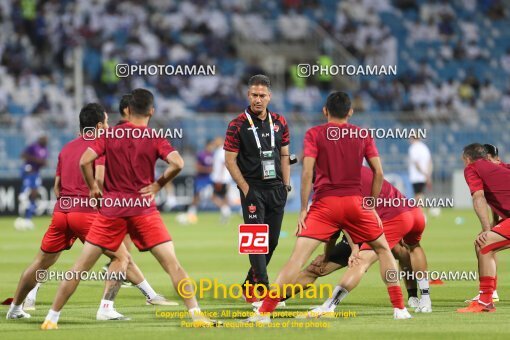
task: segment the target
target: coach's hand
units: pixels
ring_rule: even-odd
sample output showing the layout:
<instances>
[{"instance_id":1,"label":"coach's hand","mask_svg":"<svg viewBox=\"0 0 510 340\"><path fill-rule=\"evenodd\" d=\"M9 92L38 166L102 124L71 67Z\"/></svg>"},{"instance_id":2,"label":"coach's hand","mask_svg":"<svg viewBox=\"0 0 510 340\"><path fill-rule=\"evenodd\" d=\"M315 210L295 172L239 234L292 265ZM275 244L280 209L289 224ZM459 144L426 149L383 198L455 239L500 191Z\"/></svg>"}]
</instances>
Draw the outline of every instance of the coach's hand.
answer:
<instances>
[{"instance_id":1,"label":"coach's hand","mask_svg":"<svg viewBox=\"0 0 510 340\"><path fill-rule=\"evenodd\" d=\"M143 197L149 196L152 202L153 199L154 200L156 194L160 191L161 187L158 183L159 182L155 182L139 190L139 193L141 193Z\"/></svg>"},{"instance_id":2,"label":"coach's hand","mask_svg":"<svg viewBox=\"0 0 510 340\"><path fill-rule=\"evenodd\" d=\"M246 185L245 187L240 190L242 191L245 198L246 199L248 195L250 187L248 186L250 185Z\"/></svg>"},{"instance_id":3,"label":"coach's hand","mask_svg":"<svg viewBox=\"0 0 510 340\"><path fill-rule=\"evenodd\" d=\"M306 216L307 216L307 212L306 210L302 210L299 217L298 224L296 232L296 236L300 234L303 229L307 229L305 222Z\"/></svg>"}]
</instances>

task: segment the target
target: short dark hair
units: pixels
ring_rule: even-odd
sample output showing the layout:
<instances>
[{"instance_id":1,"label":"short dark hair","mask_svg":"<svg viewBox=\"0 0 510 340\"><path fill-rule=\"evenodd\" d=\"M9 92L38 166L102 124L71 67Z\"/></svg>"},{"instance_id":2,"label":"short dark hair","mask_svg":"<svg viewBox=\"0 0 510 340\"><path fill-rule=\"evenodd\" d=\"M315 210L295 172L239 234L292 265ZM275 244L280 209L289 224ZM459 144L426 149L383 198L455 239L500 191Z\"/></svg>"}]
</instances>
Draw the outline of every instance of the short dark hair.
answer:
<instances>
[{"instance_id":1,"label":"short dark hair","mask_svg":"<svg viewBox=\"0 0 510 340\"><path fill-rule=\"evenodd\" d=\"M124 111L128 106L129 108L129 102L131 101L132 95L130 94L124 94L121 98L119 104L119 112L121 116L123 116L125 115Z\"/></svg>"},{"instance_id":2,"label":"short dark hair","mask_svg":"<svg viewBox=\"0 0 510 340\"><path fill-rule=\"evenodd\" d=\"M103 122L104 124L106 118L105 114L105 110L100 104L96 103L89 103L84 106L81 110L79 116L80 128L81 133L86 128L95 128L98 123Z\"/></svg>"},{"instance_id":3,"label":"short dark hair","mask_svg":"<svg viewBox=\"0 0 510 340\"><path fill-rule=\"evenodd\" d=\"M255 85L259 85L266 86L270 91L271 87L270 78L265 75L261 74L258 74L251 77L248 82L248 86L250 87Z\"/></svg>"},{"instance_id":4,"label":"short dark hair","mask_svg":"<svg viewBox=\"0 0 510 340\"><path fill-rule=\"evenodd\" d=\"M328 96L326 102L326 106L325 104L327 110L330 115L336 118L344 118L348 115L351 108L351 101L349 95L344 92L338 91L332 93Z\"/></svg>"},{"instance_id":5,"label":"short dark hair","mask_svg":"<svg viewBox=\"0 0 510 340\"><path fill-rule=\"evenodd\" d=\"M477 143L473 143L464 147L463 152L463 156L469 158L473 161L475 161L481 159L487 159L487 151L483 144Z\"/></svg>"},{"instance_id":6,"label":"short dark hair","mask_svg":"<svg viewBox=\"0 0 510 340\"><path fill-rule=\"evenodd\" d=\"M494 145L490 144L485 144L483 145L486 150L487 154L488 154L493 157L497 157L499 153L499 152L498 148Z\"/></svg>"},{"instance_id":7,"label":"short dark hair","mask_svg":"<svg viewBox=\"0 0 510 340\"><path fill-rule=\"evenodd\" d=\"M148 116L150 111L154 104L154 97L152 93L148 90L140 88L134 89L131 93L131 99L129 102L130 113L142 116Z\"/></svg>"}]
</instances>

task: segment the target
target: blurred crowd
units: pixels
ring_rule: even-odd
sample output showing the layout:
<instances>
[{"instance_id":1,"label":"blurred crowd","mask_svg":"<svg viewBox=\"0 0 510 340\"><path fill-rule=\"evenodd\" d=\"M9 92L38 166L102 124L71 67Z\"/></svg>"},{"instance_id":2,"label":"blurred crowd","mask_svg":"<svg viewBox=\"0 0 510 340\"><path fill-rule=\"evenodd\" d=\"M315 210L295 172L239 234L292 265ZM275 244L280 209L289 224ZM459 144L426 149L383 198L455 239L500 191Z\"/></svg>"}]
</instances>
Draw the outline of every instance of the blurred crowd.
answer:
<instances>
[{"instance_id":1,"label":"blurred crowd","mask_svg":"<svg viewBox=\"0 0 510 340\"><path fill-rule=\"evenodd\" d=\"M359 90L354 93L355 111L386 111L403 112L402 116L414 119L447 122L455 120L475 126L479 120L478 111L483 110L508 110L510 106L510 83L506 79L510 73L510 36L505 28L509 23L509 8L505 8L499 0L469 0L458 2L435 0L418 1L410 0L368 0L364 1L346 0L338 3L335 19L331 22L319 21L323 28L338 40L359 62L370 65L398 65L398 76L393 78L384 77L361 79ZM300 91L301 96L295 96L294 103L308 102L315 97L320 87L313 84ZM295 91L291 88L290 99Z\"/></svg>"},{"instance_id":2,"label":"blurred crowd","mask_svg":"<svg viewBox=\"0 0 510 340\"><path fill-rule=\"evenodd\" d=\"M84 102L99 101L114 112L119 96L135 87L150 86L157 95L158 114L170 118L180 117L192 112L238 112L245 107L245 82L250 75L263 72L261 59L246 58L235 42L237 38L270 44L283 41L305 47L310 30L316 25L335 38L361 63L399 65L398 77L374 77L361 79L359 89L353 94L355 110L360 111L402 111L439 120L459 119L476 124L479 108L510 109L510 87L506 84L496 83L473 68L462 69L462 62L479 62L494 70L510 73L510 40L501 56L497 56L482 44L488 42L481 23L487 20L491 23L508 20L508 13L499 0L466 0L461 3L463 16L449 1L383 0L310 0L263 1L259 0L149 0L145 1L95 0L8 0L0 2L0 124L7 125L13 122L13 115L27 115L29 129L35 127L42 118L56 126L68 126L73 120L74 80L77 46L81 46L85 79ZM281 108L298 114L317 110L333 83L330 79L297 79L289 68L286 75L285 88L278 95L283 98ZM115 73L115 65L119 64L216 65L216 76L137 76L118 78ZM421 56L412 54L414 45L424 43L436 47ZM335 63L326 48L316 62ZM497 43L502 34L495 26L490 32L491 39ZM447 78L442 71L446 66L453 67L456 72ZM402 18L397 24L393 18Z\"/></svg>"}]
</instances>

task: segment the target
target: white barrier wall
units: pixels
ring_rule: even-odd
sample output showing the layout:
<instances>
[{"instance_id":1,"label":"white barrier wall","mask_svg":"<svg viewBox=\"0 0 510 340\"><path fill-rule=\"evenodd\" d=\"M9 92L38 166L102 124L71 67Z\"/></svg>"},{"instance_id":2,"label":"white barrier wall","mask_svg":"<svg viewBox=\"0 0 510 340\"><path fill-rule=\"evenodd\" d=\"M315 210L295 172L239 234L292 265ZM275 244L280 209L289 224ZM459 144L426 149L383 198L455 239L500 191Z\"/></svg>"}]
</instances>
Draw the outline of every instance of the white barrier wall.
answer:
<instances>
[{"instance_id":1,"label":"white barrier wall","mask_svg":"<svg viewBox=\"0 0 510 340\"><path fill-rule=\"evenodd\" d=\"M461 170L455 170L453 176L452 184L453 188L452 189L453 197L455 205L455 208L472 208L472 201L470 192L468 187L465 181L464 176L463 169Z\"/></svg>"}]
</instances>

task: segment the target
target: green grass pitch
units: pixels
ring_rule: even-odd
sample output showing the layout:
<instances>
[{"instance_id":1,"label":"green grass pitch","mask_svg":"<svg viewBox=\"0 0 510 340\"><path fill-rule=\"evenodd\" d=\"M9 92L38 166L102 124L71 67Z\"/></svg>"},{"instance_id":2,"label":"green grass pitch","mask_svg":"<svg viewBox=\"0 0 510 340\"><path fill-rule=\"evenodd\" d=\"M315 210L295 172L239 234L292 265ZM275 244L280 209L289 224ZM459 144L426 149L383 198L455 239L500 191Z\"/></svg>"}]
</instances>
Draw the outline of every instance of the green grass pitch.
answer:
<instances>
[{"instance_id":1,"label":"green grass pitch","mask_svg":"<svg viewBox=\"0 0 510 340\"><path fill-rule=\"evenodd\" d=\"M506 255L504 251L499 257L498 290L502 301L497 304L497 312L479 315L456 314L455 310L465 305L462 301L475 295L478 288L478 281L447 281L445 285L431 287L433 314L414 314L413 320L392 320L392 308L376 267L371 268L357 289L346 298L338 310L356 312L356 317L332 319L325 319L321 325L302 323L300 328L290 319L283 318L275 319L271 328L234 328L238 319L221 318L231 326L218 329L194 329L181 327L181 320L156 317L156 311L184 311L182 304L178 307L162 307L146 306L144 298L136 288L122 288L116 300L116 310L130 317L131 321L97 322L95 316L103 288L103 282L83 282L62 312L58 330L42 332L39 328L50 306L58 284L54 281L46 283L39 291L37 309L28 320L5 320L6 305L1 307L0 339L56 338L61 339L137 339L190 338L238 339L296 339L301 338L346 339L367 338L388 339L409 338L413 339L430 338L466 339L486 337L507 339L510 313L509 269ZM248 268L248 257L237 252L237 226L242 220L237 215L226 225L220 225L218 213L200 214L197 225L178 225L174 214L165 214L164 219L175 242L178 258L193 279L206 278L215 279L224 284L240 283ZM473 271L477 269L472 243L480 228L473 211L442 210L440 217L430 217L423 243L428 259L430 270L449 271ZM13 218L0 218L0 296L2 300L13 295L19 276L38 250L41 238L49 221L49 217L35 218L36 230L18 233L13 227ZM178 300L169 279L151 254L133 251L134 258L155 290L171 299ZM297 214L287 214L284 221L282 237L269 268L270 280L274 279L278 271L289 256L295 240L293 234L297 218ZM215 299L209 295L199 301L204 311L222 313L226 310L250 312L250 306L239 299ZM79 241L71 250L64 253L53 269L58 270L69 269L82 247ZM291 311L304 310L323 301L318 299L291 299L285 309ZM343 271L339 271L317 282L335 284ZM103 257L93 270L98 271L107 260ZM455 224L456 217L461 217L464 223Z\"/></svg>"}]
</instances>

